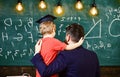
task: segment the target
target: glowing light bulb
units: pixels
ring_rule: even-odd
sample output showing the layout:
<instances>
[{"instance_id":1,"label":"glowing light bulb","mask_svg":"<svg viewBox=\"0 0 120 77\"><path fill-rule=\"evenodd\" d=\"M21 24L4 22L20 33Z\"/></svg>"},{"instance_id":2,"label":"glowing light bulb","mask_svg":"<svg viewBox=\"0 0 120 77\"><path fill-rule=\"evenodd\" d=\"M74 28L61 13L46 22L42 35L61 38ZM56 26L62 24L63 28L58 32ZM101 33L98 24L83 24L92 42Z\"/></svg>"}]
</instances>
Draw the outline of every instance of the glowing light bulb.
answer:
<instances>
[{"instance_id":1,"label":"glowing light bulb","mask_svg":"<svg viewBox=\"0 0 120 77\"><path fill-rule=\"evenodd\" d=\"M62 6L57 6L56 8L56 12L59 14L60 14L64 11L63 10Z\"/></svg>"},{"instance_id":2,"label":"glowing light bulb","mask_svg":"<svg viewBox=\"0 0 120 77\"><path fill-rule=\"evenodd\" d=\"M56 8L55 6L54 13L54 14L58 16L62 16L64 13L64 8L61 6L57 6Z\"/></svg>"},{"instance_id":3,"label":"glowing light bulb","mask_svg":"<svg viewBox=\"0 0 120 77\"><path fill-rule=\"evenodd\" d=\"M78 10L82 10L83 8L83 3L82 5L81 1L77 1L76 5L75 3L75 8Z\"/></svg>"},{"instance_id":4,"label":"glowing light bulb","mask_svg":"<svg viewBox=\"0 0 120 77\"><path fill-rule=\"evenodd\" d=\"M91 8L89 12L90 12L91 15L96 16L98 13L98 11L96 7L95 6Z\"/></svg>"},{"instance_id":5,"label":"glowing light bulb","mask_svg":"<svg viewBox=\"0 0 120 77\"><path fill-rule=\"evenodd\" d=\"M45 10L47 7L46 3L44 1L40 1L39 6L40 9Z\"/></svg>"},{"instance_id":6,"label":"glowing light bulb","mask_svg":"<svg viewBox=\"0 0 120 77\"><path fill-rule=\"evenodd\" d=\"M22 3L19 2L16 6L16 8L18 11L22 11L23 9Z\"/></svg>"}]
</instances>

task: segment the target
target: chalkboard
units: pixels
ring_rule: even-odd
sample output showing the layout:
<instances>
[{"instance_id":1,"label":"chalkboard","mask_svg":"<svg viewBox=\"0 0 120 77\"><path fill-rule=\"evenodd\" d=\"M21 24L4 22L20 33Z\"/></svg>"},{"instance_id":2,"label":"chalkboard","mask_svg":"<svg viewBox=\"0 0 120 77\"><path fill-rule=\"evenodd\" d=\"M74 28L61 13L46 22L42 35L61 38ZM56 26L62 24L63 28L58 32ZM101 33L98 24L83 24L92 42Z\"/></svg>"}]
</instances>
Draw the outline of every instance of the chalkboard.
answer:
<instances>
[{"instance_id":1,"label":"chalkboard","mask_svg":"<svg viewBox=\"0 0 120 77\"><path fill-rule=\"evenodd\" d=\"M99 11L99 15L94 17L89 15L88 12L90 8L90 4L92 4L92 0L82 0L82 1L84 5L84 10L80 11L75 10L74 5L76 1L77 0L61 0L63 6L65 10L65 14L62 16L58 17L55 21L55 22L57 26L56 38L62 41L64 41L65 33L65 27L72 23L77 23L81 24L84 28L85 30L86 38L84 43L84 47L97 53L100 63L101 66L120 66L120 0L96 0L97 7ZM38 28L38 24L35 23L36 20L43 16L47 14L51 14L54 15L53 13L53 9L57 2L57 0L45 0L47 3L48 8L44 11L39 10L38 6L39 0L33 1L35 0L23 0L22 2L24 6L24 11L20 13L15 10L15 5L17 4L17 0L13 0L9 1L5 0L0 0L0 66L32 66L30 60L33 56L34 52L34 47L37 40L42 37L39 32Z\"/></svg>"}]
</instances>

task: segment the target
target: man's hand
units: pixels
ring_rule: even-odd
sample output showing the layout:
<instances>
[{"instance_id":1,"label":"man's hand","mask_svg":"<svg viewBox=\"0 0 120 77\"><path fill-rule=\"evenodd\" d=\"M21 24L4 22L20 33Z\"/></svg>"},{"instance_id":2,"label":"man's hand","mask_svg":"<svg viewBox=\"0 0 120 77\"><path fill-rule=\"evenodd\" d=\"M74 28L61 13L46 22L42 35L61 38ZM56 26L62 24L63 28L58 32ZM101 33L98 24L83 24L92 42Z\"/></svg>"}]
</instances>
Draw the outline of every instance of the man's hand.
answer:
<instances>
[{"instance_id":1,"label":"man's hand","mask_svg":"<svg viewBox=\"0 0 120 77\"><path fill-rule=\"evenodd\" d=\"M41 39L39 40L38 41L35 46L35 54L33 55L35 55L40 52L42 44L42 40Z\"/></svg>"}]
</instances>

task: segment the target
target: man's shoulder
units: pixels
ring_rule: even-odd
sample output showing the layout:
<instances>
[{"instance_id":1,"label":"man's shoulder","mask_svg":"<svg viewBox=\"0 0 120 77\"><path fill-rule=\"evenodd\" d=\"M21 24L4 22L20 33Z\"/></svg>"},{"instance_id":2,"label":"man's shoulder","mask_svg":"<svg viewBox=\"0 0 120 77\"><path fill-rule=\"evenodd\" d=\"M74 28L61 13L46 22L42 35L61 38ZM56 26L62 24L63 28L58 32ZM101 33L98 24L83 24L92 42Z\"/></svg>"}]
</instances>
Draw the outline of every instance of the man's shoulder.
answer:
<instances>
[{"instance_id":1,"label":"man's shoulder","mask_svg":"<svg viewBox=\"0 0 120 77\"><path fill-rule=\"evenodd\" d=\"M81 46L77 48L72 50L65 50L60 52L59 54L66 55L72 54L71 55L78 52L90 54L92 54L96 55L95 51L93 51L83 47L84 46Z\"/></svg>"}]
</instances>

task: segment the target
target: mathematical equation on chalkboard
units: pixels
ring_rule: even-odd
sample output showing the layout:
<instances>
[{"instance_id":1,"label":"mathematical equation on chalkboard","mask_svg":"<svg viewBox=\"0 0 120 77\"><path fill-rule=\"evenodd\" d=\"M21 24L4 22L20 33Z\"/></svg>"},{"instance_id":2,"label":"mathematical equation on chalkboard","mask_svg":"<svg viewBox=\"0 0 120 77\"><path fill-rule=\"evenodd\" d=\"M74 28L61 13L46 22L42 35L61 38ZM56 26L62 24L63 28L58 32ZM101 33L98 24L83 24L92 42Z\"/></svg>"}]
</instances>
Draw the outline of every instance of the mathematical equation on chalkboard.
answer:
<instances>
[{"instance_id":1,"label":"mathematical equation on chalkboard","mask_svg":"<svg viewBox=\"0 0 120 77\"><path fill-rule=\"evenodd\" d=\"M18 17L15 19L11 17L4 18L4 16L1 20L0 18L1 26L2 26L0 32L0 38L1 36L0 43L1 43L0 48L0 57L4 57L4 59L12 58L10 59L15 60L15 57L23 58L25 56L33 56L34 52L34 43L38 40L35 38L39 32L39 30L38 26L34 25L34 22L32 17L20 18ZM102 20L104 19L100 18L96 20L93 17L91 20L92 24L88 28L86 31L85 39L86 39L84 43L85 43L86 48L91 49L97 51L98 49L102 49L104 50L112 47L112 45L110 41L102 40L108 37L117 38L119 38L120 36L120 25L117 24L120 24L120 7L116 9L110 8L107 10L105 15L104 13L106 20ZM69 17L61 17L60 21L58 22L60 23L58 28L57 31L57 35L58 37L63 35L64 33L65 35L65 27L64 23L68 23L72 21L72 22L77 21L77 22L84 21L80 16L71 16ZM99 39L99 41L92 43L89 41L87 41L93 39ZM104 23L108 23L107 24L103 25ZM34 35L35 33L36 35L36 36ZM103 29L104 28L106 29ZM30 46L31 45L33 46Z\"/></svg>"}]
</instances>

